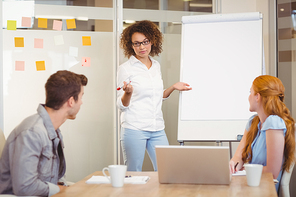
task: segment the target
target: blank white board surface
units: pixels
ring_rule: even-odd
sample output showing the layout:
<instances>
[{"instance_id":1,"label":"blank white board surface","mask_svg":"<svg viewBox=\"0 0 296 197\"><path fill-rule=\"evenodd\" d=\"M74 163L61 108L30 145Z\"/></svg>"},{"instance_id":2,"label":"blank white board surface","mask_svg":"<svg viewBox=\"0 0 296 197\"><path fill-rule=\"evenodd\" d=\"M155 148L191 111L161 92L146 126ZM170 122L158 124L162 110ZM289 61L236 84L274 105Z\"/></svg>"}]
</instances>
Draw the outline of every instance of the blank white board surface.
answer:
<instances>
[{"instance_id":1,"label":"blank white board surface","mask_svg":"<svg viewBox=\"0 0 296 197\"><path fill-rule=\"evenodd\" d=\"M194 16L186 16L182 18L182 40L180 80L190 84L193 90L180 93L179 106L178 141L195 140L236 140L237 134L243 134L246 123L249 118L252 114L249 110L248 98L252 82L256 77L262 74L263 47L262 38L262 18L260 13L222 14Z\"/></svg>"}]
</instances>

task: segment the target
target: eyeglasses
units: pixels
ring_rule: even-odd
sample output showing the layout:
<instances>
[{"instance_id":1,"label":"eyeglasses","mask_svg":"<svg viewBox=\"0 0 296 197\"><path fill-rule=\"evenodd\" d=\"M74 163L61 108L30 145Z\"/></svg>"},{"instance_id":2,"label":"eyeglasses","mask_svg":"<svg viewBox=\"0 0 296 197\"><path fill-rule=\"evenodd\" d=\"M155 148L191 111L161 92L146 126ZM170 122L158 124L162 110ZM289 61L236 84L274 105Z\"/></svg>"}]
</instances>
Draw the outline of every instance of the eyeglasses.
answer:
<instances>
[{"instance_id":1,"label":"eyeglasses","mask_svg":"<svg viewBox=\"0 0 296 197\"><path fill-rule=\"evenodd\" d=\"M147 40L145 40L142 42L136 42L131 44L135 47L140 47L142 43L144 46L150 44L150 42L147 38Z\"/></svg>"}]
</instances>

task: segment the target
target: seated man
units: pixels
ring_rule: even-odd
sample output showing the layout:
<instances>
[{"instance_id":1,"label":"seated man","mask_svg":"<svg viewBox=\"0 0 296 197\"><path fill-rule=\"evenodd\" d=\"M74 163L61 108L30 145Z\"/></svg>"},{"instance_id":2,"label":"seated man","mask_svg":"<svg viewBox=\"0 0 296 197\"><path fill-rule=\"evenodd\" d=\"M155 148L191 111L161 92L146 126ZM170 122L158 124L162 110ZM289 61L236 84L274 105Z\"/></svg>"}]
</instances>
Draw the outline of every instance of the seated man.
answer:
<instances>
[{"instance_id":1,"label":"seated man","mask_svg":"<svg viewBox=\"0 0 296 197\"><path fill-rule=\"evenodd\" d=\"M37 109L37 113L23 120L10 134L7 139L0 161L0 194L30 195L39 196L50 196L59 192L62 187L57 185L60 178L64 176L66 168L63 150L63 139L59 127L68 119L75 119L82 103L82 96L84 93L84 87L87 83L87 78L83 75L79 75L69 71L59 71L50 76L45 85L46 95L46 101L45 105L40 104Z\"/></svg>"}]
</instances>

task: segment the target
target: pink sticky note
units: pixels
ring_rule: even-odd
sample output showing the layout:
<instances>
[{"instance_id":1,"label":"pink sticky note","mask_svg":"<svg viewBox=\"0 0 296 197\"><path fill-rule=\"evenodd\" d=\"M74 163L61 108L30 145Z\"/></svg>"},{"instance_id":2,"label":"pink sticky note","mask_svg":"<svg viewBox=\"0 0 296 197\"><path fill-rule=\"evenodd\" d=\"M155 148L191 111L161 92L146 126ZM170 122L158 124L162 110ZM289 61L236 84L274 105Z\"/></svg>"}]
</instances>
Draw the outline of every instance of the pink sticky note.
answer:
<instances>
[{"instance_id":1,"label":"pink sticky note","mask_svg":"<svg viewBox=\"0 0 296 197\"><path fill-rule=\"evenodd\" d=\"M23 61L15 61L15 70L18 71L24 71L25 69L25 62Z\"/></svg>"},{"instance_id":2,"label":"pink sticky note","mask_svg":"<svg viewBox=\"0 0 296 197\"><path fill-rule=\"evenodd\" d=\"M85 67L90 67L90 63L91 63L90 57L82 57L82 66Z\"/></svg>"},{"instance_id":3,"label":"pink sticky note","mask_svg":"<svg viewBox=\"0 0 296 197\"><path fill-rule=\"evenodd\" d=\"M61 31L62 29L62 24L63 22L62 21L54 20L53 23L53 30Z\"/></svg>"},{"instance_id":4,"label":"pink sticky note","mask_svg":"<svg viewBox=\"0 0 296 197\"><path fill-rule=\"evenodd\" d=\"M43 39L41 39L35 38L34 41L34 48L43 48Z\"/></svg>"},{"instance_id":5,"label":"pink sticky note","mask_svg":"<svg viewBox=\"0 0 296 197\"><path fill-rule=\"evenodd\" d=\"M22 27L31 27L31 17L22 17Z\"/></svg>"}]
</instances>

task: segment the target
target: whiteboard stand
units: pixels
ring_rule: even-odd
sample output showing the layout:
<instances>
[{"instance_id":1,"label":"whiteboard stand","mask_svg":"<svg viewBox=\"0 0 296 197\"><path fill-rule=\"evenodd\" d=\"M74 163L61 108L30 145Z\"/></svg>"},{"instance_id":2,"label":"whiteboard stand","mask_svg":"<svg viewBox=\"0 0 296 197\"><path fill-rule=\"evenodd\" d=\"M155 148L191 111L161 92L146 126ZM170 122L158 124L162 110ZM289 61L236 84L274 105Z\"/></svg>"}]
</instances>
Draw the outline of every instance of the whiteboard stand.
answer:
<instances>
[{"instance_id":1,"label":"whiteboard stand","mask_svg":"<svg viewBox=\"0 0 296 197\"><path fill-rule=\"evenodd\" d=\"M217 146L220 146L220 142L222 147L222 143L224 142L228 142L229 144L229 150L230 158L232 158L232 144L230 143L235 142L240 142L240 140L236 140L226 141L223 140L223 141L216 140L218 141L201 141L204 142L216 142ZM202 142L200 141L193 140L179 141L178 139L178 141L180 144L180 146L184 146L185 144L185 142Z\"/></svg>"},{"instance_id":2,"label":"whiteboard stand","mask_svg":"<svg viewBox=\"0 0 296 197\"><path fill-rule=\"evenodd\" d=\"M181 57L180 72L180 80L191 85L192 91L179 92L178 137L178 141L182 146L186 142L229 142L230 154L232 157L231 146L231 142L239 142L238 135L243 135L247 123L249 119L254 113L249 112L249 104L248 99L251 86L253 81L257 76L262 75L264 66L263 55L263 45L262 14L258 12L250 13L222 14L183 16L182 21Z\"/></svg>"}]
</instances>

